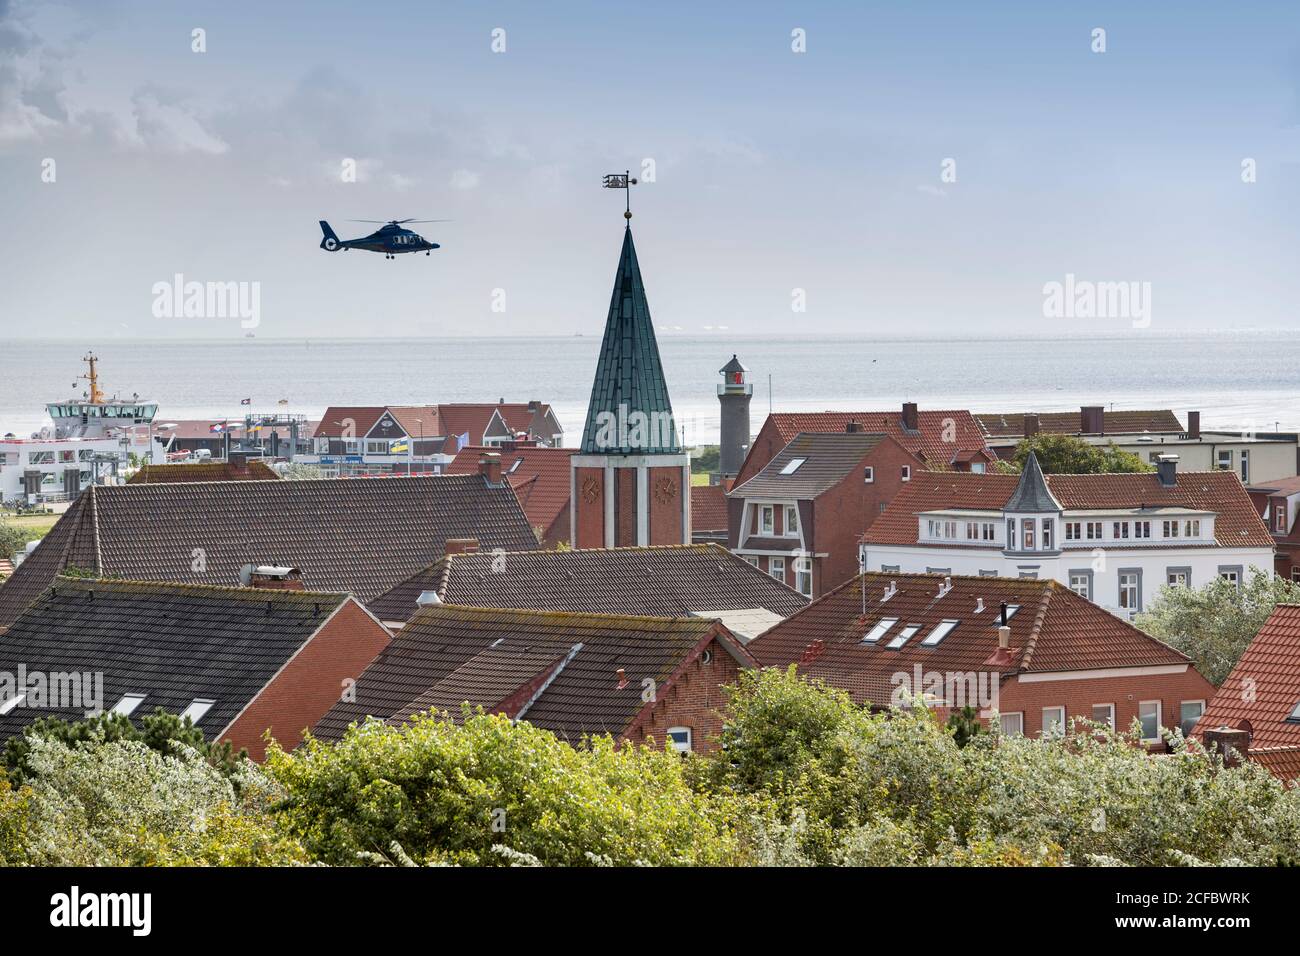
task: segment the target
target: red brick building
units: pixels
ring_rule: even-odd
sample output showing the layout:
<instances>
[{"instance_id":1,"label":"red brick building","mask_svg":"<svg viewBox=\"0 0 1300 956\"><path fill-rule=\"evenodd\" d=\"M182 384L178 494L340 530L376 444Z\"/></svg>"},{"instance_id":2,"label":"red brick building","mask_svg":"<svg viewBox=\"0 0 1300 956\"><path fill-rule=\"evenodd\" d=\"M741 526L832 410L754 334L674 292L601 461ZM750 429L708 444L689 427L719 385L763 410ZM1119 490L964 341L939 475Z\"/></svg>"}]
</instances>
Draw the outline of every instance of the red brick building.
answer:
<instances>
[{"instance_id":1,"label":"red brick building","mask_svg":"<svg viewBox=\"0 0 1300 956\"><path fill-rule=\"evenodd\" d=\"M1300 477L1283 478L1265 485L1254 485L1247 488L1251 500L1270 533L1275 544L1274 569L1276 574L1289 580L1300 582L1300 523L1296 519L1300 514Z\"/></svg>"},{"instance_id":2,"label":"red brick building","mask_svg":"<svg viewBox=\"0 0 1300 956\"><path fill-rule=\"evenodd\" d=\"M851 425L860 432L885 434L894 439L930 471L984 471L995 455L987 448L983 432L973 415L967 410L919 410L917 404L908 402L895 412L864 412L770 413L753 441L735 482L736 486L755 476L798 434L815 432L842 433Z\"/></svg>"},{"instance_id":3,"label":"red brick building","mask_svg":"<svg viewBox=\"0 0 1300 956\"><path fill-rule=\"evenodd\" d=\"M986 720L996 711L1006 732L1036 735L1082 716L1126 730L1136 717L1150 746L1160 746L1161 728L1180 726L1189 733L1215 691L1186 657L1054 582L1041 580L866 573L843 585L753 640L747 648L762 666L798 664L801 673L848 691L856 702L882 708L921 696L942 715L969 704Z\"/></svg>"},{"instance_id":4,"label":"red brick building","mask_svg":"<svg viewBox=\"0 0 1300 956\"><path fill-rule=\"evenodd\" d=\"M12 737L37 718L56 717L75 722L94 710L115 711L136 722L157 709L190 718L208 741L228 741L258 761L266 754L263 734L269 731L285 748L293 748L391 639L391 633L350 595L299 590L300 578L276 583L272 589L220 587L158 582L58 578L11 626L0 643L0 674L78 675L78 699L55 699L31 686L0 689L0 739ZM100 675L97 691L85 696L92 675Z\"/></svg>"},{"instance_id":5,"label":"red brick building","mask_svg":"<svg viewBox=\"0 0 1300 956\"><path fill-rule=\"evenodd\" d=\"M423 712L445 713L459 723L464 705L526 721L578 745L584 736L609 734L621 741L668 743L682 752L711 750L721 730L721 686L735 682L741 668L754 667L754 660L726 627L716 620L474 608L439 604L424 606L358 679L353 700L340 701L316 726L314 734L324 740L339 740L349 725L371 716L398 725Z\"/></svg>"},{"instance_id":6,"label":"red brick building","mask_svg":"<svg viewBox=\"0 0 1300 956\"><path fill-rule=\"evenodd\" d=\"M816 596L827 592L858 573L858 538L922 466L920 460L889 435L860 432L852 422L838 433L803 433L796 436L753 477L735 486L728 495L728 546L737 554L806 595Z\"/></svg>"}]
</instances>

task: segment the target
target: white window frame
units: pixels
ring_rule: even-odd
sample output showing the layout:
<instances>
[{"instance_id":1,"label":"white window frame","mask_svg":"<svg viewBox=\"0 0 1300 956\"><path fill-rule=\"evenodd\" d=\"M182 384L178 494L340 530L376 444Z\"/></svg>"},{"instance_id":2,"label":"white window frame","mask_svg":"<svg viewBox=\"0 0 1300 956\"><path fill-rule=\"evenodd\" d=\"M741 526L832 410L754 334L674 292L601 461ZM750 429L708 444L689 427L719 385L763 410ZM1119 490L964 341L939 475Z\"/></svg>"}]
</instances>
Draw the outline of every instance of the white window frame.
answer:
<instances>
[{"instance_id":1,"label":"white window frame","mask_svg":"<svg viewBox=\"0 0 1300 956\"><path fill-rule=\"evenodd\" d=\"M1065 735L1067 715L1065 705L1050 705L1042 708L1042 724L1040 736L1045 737L1060 737ZM1049 723L1048 712L1059 712L1059 722L1055 721ZM1057 730L1052 730L1053 723L1057 724Z\"/></svg>"},{"instance_id":2,"label":"white window frame","mask_svg":"<svg viewBox=\"0 0 1300 956\"><path fill-rule=\"evenodd\" d=\"M799 537L799 532L798 507L794 505L787 505L783 507L783 536L790 537ZM794 518L793 524L791 521L792 514Z\"/></svg>"},{"instance_id":3,"label":"white window frame","mask_svg":"<svg viewBox=\"0 0 1300 956\"><path fill-rule=\"evenodd\" d=\"M1158 742L1162 739L1161 732L1163 718L1162 709L1162 700L1157 699L1155 700L1143 700L1138 703L1137 715L1140 723L1142 719L1143 706L1154 705L1156 710L1155 717L1156 724L1154 737L1148 737L1144 736L1141 738L1143 742Z\"/></svg>"},{"instance_id":4,"label":"white window frame","mask_svg":"<svg viewBox=\"0 0 1300 956\"><path fill-rule=\"evenodd\" d=\"M671 748L679 753L685 754L693 752L693 735L691 727L681 726L668 727L664 734ZM674 735L680 735L685 733L685 741L676 740Z\"/></svg>"},{"instance_id":5,"label":"white window frame","mask_svg":"<svg viewBox=\"0 0 1300 956\"><path fill-rule=\"evenodd\" d=\"M920 625L908 624L901 629L898 634L894 637L885 645L887 649L899 649L920 630Z\"/></svg>"},{"instance_id":6,"label":"white window frame","mask_svg":"<svg viewBox=\"0 0 1300 956\"><path fill-rule=\"evenodd\" d=\"M1092 705L1092 721L1107 724L1112 731L1115 727L1115 703L1096 703ZM1104 708L1109 712L1104 720L1098 720L1097 714L1097 710Z\"/></svg>"},{"instance_id":7,"label":"white window frame","mask_svg":"<svg viewBox=\"0 0 1300 956\"><path fill-rule=\"evenodd\" d=\"M931 647L936 645L942 641L960 622L956 619L943 619L940 623L933 628L929 634L922 640L921 645L927 647Z\"/></svg>"},{"instance_id":8,"label":"white window frame","mask_svg":"<svg viewBox=\"0 0 1300 956\"><path fill-rule=\"evenodd\" d=\"M1200 710L1190 727L1183 731L1185 737L1190 735L1191 730L1205 713L1207 701L1203 699L1193 699L1189 700L1181 700L1179 704L1179 724L1180 729L1185 719L1183 715L1183 708L1190 704L1194 704L1199 705Z\"/></svg>"},{"instance_id":9,"label":"white window frame","mask_svg":"<svg viewBox=\"0 0 1300 956\"><path fill-rule=\"evenodd\" d=\"M910 481L911 477L911 469L910 465L901 465L901 481L906 482Z\"/></svg>"},{"instance_id":10,"label":"white window frame","mask_svg":"<svg viewBox=\"0 0 1300 956\"><path fill-rule=\"evenodd\" d=\"M1091 586L1091 577L1088 573L1075 571L1076 572L1069 572L1069 588L1081 597L1090 600ZM1082 590L1076 586L1076 578L1082 581Z\"/></svg>"},{"instance_id":11,"label":"white window frame","mask_svg":"<svg viewBox=\"0 0 1300 956\"><path fill-rule=\"evenodd\" d=\"M805 556L801 556L794 559L793 564L795 579L795 589L806 596L811 598L812 590L812 558Z\"/></svg>"},{"instance_id":12,"label":"white window frame","mask_svg":"<svg viewBox=\"0 0 1300 956\"><path fill-rule=\"evenodd\" d=\"M864 466L864 483L874 483L874 466Z\"/></svg>"},{"instance_id":13,"label":"white window frame","mask_svg":"<svg viewBox=\"0 0 1300 956\"><path fill-rule=\"evenodd\" d=\"M1024 712L1012 712L999 714L1000 727L1002 734L1009 736L1024 736ZM1008 730L1007 723L1009 719L1014 719L1015 730Z\"/></svg>"},{"instance_id":14,"label":"white window frame","mask_svg":"<svg viewBox=\"0 0 1300 956\"><path fill-rule=\"evenodd\" d=\"M785 582L786 565L786 561L784 557L769 557L769 567L768 571L769 575L783 583ZM779 575L775 572L780 569Z\"/></svg>"},{"instance_id":15,"label":"white window frame","mask_svg":"<svg viewBox=\"0 0 1300 956\"><path fill-rule=\"evenodd\" d=\"M758 505L758 535L774 535L775 531L775 505Z\"/></svg>"}]
</instances>

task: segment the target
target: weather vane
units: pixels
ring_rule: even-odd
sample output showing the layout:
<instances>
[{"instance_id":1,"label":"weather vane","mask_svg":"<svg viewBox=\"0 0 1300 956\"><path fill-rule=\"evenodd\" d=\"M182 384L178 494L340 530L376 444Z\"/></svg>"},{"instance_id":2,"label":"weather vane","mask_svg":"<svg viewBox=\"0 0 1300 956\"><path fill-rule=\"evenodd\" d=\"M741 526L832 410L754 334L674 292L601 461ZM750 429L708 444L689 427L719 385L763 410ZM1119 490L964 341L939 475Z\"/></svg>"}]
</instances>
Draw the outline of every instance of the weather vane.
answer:
<instances>
[{"instance_id":1,"label":"weather vane","mask_svg":"<svg viewBox=\"0 0 1300 956\"><path fill-rule=\"evenodd\" d=\"M632 217L630 210L630 186L638 183L637 179L630 176L630 169L623 174L608 174L604 176L603 187L610 189L624 189L626 193L626 200L625 219L630 221Z\"/></svg>"}]
</instances>

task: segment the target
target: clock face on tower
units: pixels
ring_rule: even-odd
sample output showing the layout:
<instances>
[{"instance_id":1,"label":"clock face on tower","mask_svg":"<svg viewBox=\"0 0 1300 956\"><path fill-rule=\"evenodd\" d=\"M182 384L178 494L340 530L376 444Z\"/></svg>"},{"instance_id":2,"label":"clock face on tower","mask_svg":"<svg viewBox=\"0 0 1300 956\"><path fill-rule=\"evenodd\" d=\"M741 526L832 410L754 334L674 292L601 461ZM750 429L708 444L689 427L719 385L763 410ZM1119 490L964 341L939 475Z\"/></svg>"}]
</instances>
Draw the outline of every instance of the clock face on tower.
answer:
<instances>
[{"instance_id":1,"label":"clock face on tower","mask_svg":"<svg viewBox=\"0 0 1300 956\"><path fill-rule=\"evenodd\" d=\"M654 496L656 501L662 504L671 504L676 498L678 493L677 484L673 478L665 476L661 476L656 481L654 485Z\"/></svg>"}]
</instances>

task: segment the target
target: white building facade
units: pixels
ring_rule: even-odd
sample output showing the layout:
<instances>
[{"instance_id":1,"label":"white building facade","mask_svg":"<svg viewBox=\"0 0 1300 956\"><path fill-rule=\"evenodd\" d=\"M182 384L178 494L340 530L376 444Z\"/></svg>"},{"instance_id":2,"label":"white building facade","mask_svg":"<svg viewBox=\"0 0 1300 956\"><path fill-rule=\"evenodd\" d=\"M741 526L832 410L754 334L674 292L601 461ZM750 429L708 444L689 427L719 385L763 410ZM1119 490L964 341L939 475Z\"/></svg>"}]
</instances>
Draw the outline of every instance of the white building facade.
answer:
<instances>
[{"instance_id":1,"label":"white building facade","mask_svg":"<svg viewBox=\"0 0 1300 956\"><path fill-rule=\"evenodd\" d=\"M1164 585L1201 586L1219 576L1241 583L1252 568L1272 572L1274 555L1264 526L1243 528L1242 501L1232 500L1231 527L1222 527L1219 511L1206 505L1132 502L1112 503L1127 485L1144 494L1139 479L1158 480L1165 489L1175 488L1174 468L1163 462L1160 476L1087 475L1098 489L1111 486L1092 507L1076 495L1064 506L1051 491L1032 455L1012 496L1001 507L930 507L915 511L915 543L873 541L869 530L859 547L862 566L867 571L1054 579L1111 612L1130 618L1147 608ZM1188 484L1202 481L1203 475L1182 475ZM1213 484L1229 487L1220 477Z\"/></svg>"}]
</instances>

